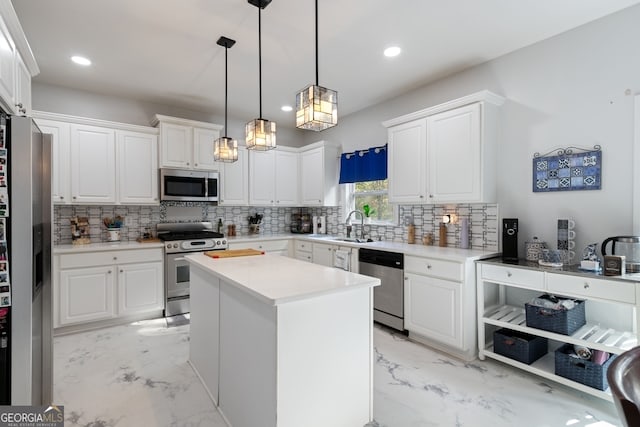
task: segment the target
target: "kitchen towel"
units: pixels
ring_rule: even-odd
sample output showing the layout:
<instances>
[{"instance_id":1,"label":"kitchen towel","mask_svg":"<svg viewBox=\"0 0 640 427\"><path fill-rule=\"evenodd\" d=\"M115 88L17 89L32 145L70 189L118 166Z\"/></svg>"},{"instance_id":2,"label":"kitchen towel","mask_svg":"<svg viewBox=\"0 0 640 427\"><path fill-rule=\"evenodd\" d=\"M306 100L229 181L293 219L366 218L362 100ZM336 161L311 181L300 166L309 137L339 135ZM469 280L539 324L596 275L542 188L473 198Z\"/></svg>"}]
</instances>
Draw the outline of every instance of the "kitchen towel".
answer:
<instances>
[{"instance_id":1,"label":"kitchen towel","mask_svg":"<svg viewBox=\"0 0 640 427\"><path fill-rule=\"evenodd\" d=\"M337 249L334 254L334 267L342 269L346 271L350 271L350 251Z\"/></svg>"}]
</instances>

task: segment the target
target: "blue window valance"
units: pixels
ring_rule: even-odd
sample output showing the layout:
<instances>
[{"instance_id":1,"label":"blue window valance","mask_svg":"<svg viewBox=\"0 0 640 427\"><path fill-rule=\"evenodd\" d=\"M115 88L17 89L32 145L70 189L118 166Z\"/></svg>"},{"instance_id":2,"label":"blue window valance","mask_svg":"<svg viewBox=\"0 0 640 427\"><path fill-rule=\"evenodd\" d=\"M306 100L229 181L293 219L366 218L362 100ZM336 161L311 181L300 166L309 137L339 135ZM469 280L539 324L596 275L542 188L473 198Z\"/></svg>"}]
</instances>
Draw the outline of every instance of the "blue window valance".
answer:
<instances>
[{"instance_id":1,"label":"blue window valance","mask_svg":"<svg viewBox=\"0 0 640 427\"><path fill-rule=\"evenodd\" d=\"M372 147L368 149L342 154L340 164L340 178L339 183L352 183L387 179L387 145L377 147Z\"/></svg>"}]
</instances>

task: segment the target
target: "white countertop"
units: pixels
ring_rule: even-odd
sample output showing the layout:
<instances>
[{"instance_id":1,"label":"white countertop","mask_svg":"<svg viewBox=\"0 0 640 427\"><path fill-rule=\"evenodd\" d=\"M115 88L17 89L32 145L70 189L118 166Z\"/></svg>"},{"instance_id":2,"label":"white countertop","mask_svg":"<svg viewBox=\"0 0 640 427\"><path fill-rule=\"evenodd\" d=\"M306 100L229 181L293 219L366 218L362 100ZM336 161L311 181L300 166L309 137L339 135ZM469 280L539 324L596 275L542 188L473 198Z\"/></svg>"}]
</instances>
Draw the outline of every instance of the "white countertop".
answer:
<instances>
[{"instance_id":1,"label":"white countertop","mask_svg":"<svg viewBox=\"0 0 640 427\"><path fill-rule=\"evenodd\" d=\"M268 234L246 235L232 237L227 239L230 243L237 242L245 242L269 240L294 239L308 241L316 243L321 243L358 248L367 248L402 253L406 255L432 258L463 262L470 260L476 260L490 258L500 255L500 252L493 250L463 249L450 247L428 246L420 244L411 244L399 242L387 241L378 241L362 243L337 240L343 238L340 236L318 235L302 234L284 233L282 234Z\"/></svg>"},{"instance_id":2,"label":"white countertop","mask_svg":"<svg viewBox=\"0 0 640 427\"><path fill-rule=\"evenodd\" d=\"M189 262L253 295L264 302L273 305L277 305L350 290L360 288L372 287L381 284L378 279L333 268L318 265L286 257L275 255L262 255L214 259L201 253L196 253L185 256Z\"/></svg>"},{"instance_id":3,"label":"white countertop","mask_svg":"<svg viewBox=\"0 0 640 427\"><path fill-rule=\"evenodd\" d=\"M162 242L149 242L141 243L134 241L125 241L121 242L109 242L95 243L80 245L66 244L68 245L55 245L53 248L53 255L62 254L72 254L90 252L121 250L129 250L155 248L163 248L164 246Z\"/></svg>"}]
</instances>

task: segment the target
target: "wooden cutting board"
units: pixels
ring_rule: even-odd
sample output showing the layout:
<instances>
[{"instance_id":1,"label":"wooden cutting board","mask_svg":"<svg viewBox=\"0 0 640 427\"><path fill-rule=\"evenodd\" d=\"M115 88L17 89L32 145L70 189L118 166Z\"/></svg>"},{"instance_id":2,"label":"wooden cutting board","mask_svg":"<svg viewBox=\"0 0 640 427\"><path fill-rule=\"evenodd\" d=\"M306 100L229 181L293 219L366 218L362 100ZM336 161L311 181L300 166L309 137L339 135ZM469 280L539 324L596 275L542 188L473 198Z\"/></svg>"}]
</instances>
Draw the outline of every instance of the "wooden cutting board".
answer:
<instances>
[{"instance_id":1,"label":"wooden cutting board","mask_svg":"<svg viewBox=\"0 0 640 427\"><path fill-rule=\"evenodd\" d=\"M203 253L212 258L219 258L236 257L257 255L261 255L266 252L258 250L252 249L238 249L234 250L229 250L207 251Z\"/></svg>"},{"instance_id":2,"label":"wooden cutting board","mask_svg":"<svg viewBox=\"0 0 640 427\"><path fill-rule=\"evenodd\" d=\"M161 242L161 240L157 238L137 238L136 241L140 243L157 243Z\"/></svg>"}]
</instances>

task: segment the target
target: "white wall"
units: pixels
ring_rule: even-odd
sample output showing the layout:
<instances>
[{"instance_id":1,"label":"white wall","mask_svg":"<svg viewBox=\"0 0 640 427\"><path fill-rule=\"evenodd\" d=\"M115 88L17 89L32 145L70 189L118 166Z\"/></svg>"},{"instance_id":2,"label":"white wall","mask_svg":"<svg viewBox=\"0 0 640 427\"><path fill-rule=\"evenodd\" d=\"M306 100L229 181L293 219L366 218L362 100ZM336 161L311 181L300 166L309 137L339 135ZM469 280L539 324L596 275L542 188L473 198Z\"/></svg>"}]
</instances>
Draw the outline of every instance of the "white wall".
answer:
<instances>
[{"instance_id":1,"label":"white wall","mask_svg":"<svg viewBox=\"0 0 640 427\"><path fill-rule=\"evenodd\" d=\"M571 217L576 220L578 256L587 243L600 242L609 236L632 234L632 164L634 94L640 92L640 56L637 49L640 36L640 6L636 6L418 89L391 100L343 118L337 127L323 132L322 138L341 141L347 151L386 143L386 132L380 123L385 120L485 89L505 96L508 100L503 107L498 198L501 217L517 217L520 221L520 255L524 256L524 241L535 235L556 248L556 218ZM535 152L545 153L555 148L571 146L590 147L600 143L603 151L602 190L547 193L532 193L532 157ZM425 42L426 51L430 42Z\"/></svg>"},{"instance_id":2,"label":"white wall","mask_svg":"<svg viewBox=\"0 0 640 427\"><path fill-rule=\"evenodd\" d=\"M32 103L35 110L64 114L146 126L150 126L155 114L160 114L213 123L224 125L224 115L217 115L205 112L183 109L165 105L118 97L99 94L57 86L33 82L32 91ZM277 143L282 145L298 147L303 145L303 131L278 127L277 136ZM245 125L252 117L240 120L229 117L227 136L236 138L240 144L244 144Z\"/></svg>"},{"instance_id":3,"label":"white wall","mask_svg":"<svg viewBox=\"0 0 640 427\"><path fill-rule=\"evenodd\" d=\"M508 100L503 107L500 173L498 196L501 216L520 218L520 252L524 257L524 241L535 235L555 248L556 219L571 216L577 223L577 247L580 251L588 242L602 242L606 236L632 234L632 192L633 96L624 93L628 88L632 95L640 92L640 56L637 49L640 36L640 6L636 6L563 34L462 72L370 108L340 119L339 126L320 133L304 132L279 127L278 144L296 146L323 139L341 142L346 151L386 143L386 131L380 123L385 120L485 89L505 96ZM191 111L178 111L170 107L96 95L36 84L32 95L35 109L148 125L153 114L158 113L221 123L222 118ZM545 153L555 148L571 146L589 147L599 143L603 150L602 190L547 193L532 193L532 157L535 152ZM238 137L244 134L244 121L230 121L229 134ZM425 50L438 41L425 41Z\"/></svg>"}]
</instances>

